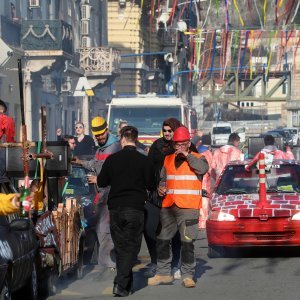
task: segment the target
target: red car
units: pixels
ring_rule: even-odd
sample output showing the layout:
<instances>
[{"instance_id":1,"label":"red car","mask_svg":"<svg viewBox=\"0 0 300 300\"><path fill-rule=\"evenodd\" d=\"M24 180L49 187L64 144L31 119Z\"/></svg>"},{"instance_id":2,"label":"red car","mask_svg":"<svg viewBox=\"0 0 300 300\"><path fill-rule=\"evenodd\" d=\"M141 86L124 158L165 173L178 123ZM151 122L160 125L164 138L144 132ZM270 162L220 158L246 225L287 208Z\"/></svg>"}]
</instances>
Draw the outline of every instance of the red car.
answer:
<instances>
[{"instance_id":1,"label":"red car","mask_svg":"<svg viewBox=\"0 0 300 300\"><path fill-rule=\"evenodd\" d=\"M218 257L223 256L227 248L236 247L275 246L300 246L300 165L297 161L281 160L274 160L270 169L266 173L266 198L262 201L259 195L259 172L255 163L248 171L246 168L247 162L233 162L226 166L217 183L212 198L207 224L208 255L211 257Z\"/></svg>"}]
</instances>

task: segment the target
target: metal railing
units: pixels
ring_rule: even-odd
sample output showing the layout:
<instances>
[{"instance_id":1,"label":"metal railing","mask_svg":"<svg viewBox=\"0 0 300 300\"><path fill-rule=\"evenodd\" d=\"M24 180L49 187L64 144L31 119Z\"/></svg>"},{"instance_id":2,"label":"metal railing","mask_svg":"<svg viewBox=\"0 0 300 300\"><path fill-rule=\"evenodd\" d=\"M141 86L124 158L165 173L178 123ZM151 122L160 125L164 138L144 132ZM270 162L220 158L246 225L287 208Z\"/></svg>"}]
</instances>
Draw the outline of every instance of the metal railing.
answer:
<instances>
[{"instance_id":1,"label":"metal railing","mask_svg":"<svg viewBox=\"0 0 300 300\"><path fill-rule=\"evenodd\" d=\"M80 67L87 73L91 72L100 73L120 73L120 52L111 48L99 47L89 47L85 48L79 48L80 58Z\"/></svg>"}]
</instances>

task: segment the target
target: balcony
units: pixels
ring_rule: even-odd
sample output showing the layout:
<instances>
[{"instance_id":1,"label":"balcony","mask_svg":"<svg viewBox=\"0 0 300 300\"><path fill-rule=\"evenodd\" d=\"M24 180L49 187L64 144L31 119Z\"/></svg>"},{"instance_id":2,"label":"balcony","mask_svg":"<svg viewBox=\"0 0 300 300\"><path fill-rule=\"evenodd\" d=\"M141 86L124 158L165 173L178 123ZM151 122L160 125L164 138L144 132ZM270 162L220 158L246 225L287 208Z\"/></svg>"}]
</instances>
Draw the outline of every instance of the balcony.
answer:
<instances>
[{"instance_id":1,"label":"balcony","mask_svg":"<svg viewBox=\"0 0 300 300\"><path fill-rule=\"evenodd\" d=\"M20 47L20 36L21 26L18 22L18 20L13 20L8 18L4 16L0 16L0 23L1 37L5 43L12 46L19 47Z\"/></svg>"},{"instance_id":2,"label":"balcony","mask_svg":"<svg viewBox=\"0 0 300 300\"><path fill-rule=\"evenodd\" d=\"M88 47L79 49L80 57L80 67L85 71L85 75L89 77L105 77L115 75L119 75L121 70L120 67L120 52L111 48L99 47Z\"/></svg>"},{"instance_id":3,"label":"balcony","mask_svg":"<svg viewBox=\"0 0 300 300\"><path fill-rule=\"evenodd\" d=\"M57 20L23 20L21 28L21 45L24 50L31 56L57 56L66 54L71 56L73 53L73 39L72 26L63 21Z\"/></svg>"}]
</instances>

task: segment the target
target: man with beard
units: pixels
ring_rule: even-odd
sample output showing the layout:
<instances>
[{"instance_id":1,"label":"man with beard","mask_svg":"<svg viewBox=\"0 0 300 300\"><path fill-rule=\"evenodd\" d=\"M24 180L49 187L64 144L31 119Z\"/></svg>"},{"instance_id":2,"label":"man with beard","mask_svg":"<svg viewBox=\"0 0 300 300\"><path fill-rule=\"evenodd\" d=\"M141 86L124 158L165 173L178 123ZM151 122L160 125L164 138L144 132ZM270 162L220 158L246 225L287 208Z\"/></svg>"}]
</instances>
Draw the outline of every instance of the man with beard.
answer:
<instances>
[{"instance_id":1,"label":"man with beard","mask_svg":"<svg viewBox=\"0 0 300 300\"><path fill-rule=\"evenodd\" d=\"M95 175L89 176L88 179L89 183L97 184L97 176L100 172L103 164L107 157L114 153L118 152L121 148L119 141L115 136L109 133L107 122L103 117L94 117L91 123L91 130L98 143L98 147L95 154L95 158L89 161L84 161L80 160L76 157L73 158L73 163L81 165L87 169L93 171ZM110 187L100 188L100 195L98 204L99 214L99 220L97 228L97 233L99 244L100 244L99 249L98 264L111 270L115 270L115 259L114 248L110 232L109 214L107 204L108 195Z\"/></svg>"},{"instance_id":2,"label":"man with beard","mask_svg":"<svg viewBox=\"0 0 300 300\"><path fill-rule=\"evenodd\" d=\"M160 172L163 166L165 156L175 152L172 139L174 134L174 131L182 125L176 118L168 118L163 122L162 131L163 136L155 141L151 146L148 156L154 167L157 185L160 177ZM151 262L148 266L148 270L144 273L145 277L153 277L156 272L157 255L156 246L156 235L159 224L159 219L160 209L162 198L157 195L156 202L151 203L147 202L145 206L145 230L144 234L151 259ZM172 272L175 279L180 279L181 277L179 262L180 258L180 252L181 244L179 232L178 231L172 241L173 260L172 265ZM191 144L191 150L197 153L197 150L193 144Z\"/></svg>"}]
</instances>

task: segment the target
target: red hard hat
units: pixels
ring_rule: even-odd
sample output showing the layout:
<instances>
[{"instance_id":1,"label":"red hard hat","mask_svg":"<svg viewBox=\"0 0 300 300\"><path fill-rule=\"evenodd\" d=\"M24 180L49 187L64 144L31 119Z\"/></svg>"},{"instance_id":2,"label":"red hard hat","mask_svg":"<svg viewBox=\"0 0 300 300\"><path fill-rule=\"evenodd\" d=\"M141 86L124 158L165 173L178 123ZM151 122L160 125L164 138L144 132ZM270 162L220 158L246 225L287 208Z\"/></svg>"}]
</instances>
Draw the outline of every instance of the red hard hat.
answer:
<instances>
[{"instance_id":1,"label":"red hard hat","mask_svg":"<svg viewBox=\"0 0 300 300\"><path fill-rule=\"evenodd\" d=\"M173 140L175 142L190 141L190 134L187 128L185 127L180 127L178 128L174 131Z\"/></svg>"}]
</instances>

